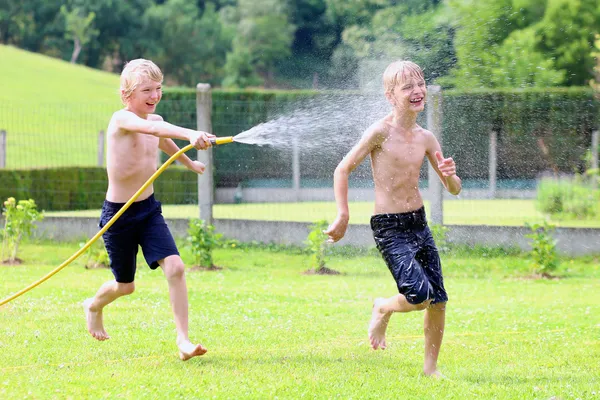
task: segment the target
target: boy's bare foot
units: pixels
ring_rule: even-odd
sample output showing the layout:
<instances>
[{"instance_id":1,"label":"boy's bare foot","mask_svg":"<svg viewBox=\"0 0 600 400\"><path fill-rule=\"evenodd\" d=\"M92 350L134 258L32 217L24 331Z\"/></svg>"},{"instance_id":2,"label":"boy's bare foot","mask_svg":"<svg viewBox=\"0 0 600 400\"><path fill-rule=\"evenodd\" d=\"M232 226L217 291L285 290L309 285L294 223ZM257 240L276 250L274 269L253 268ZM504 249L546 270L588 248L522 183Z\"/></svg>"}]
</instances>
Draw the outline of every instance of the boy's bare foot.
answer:
<instances>
[{"instance_id":1,"label":"boy's bare foot","mask_svg":"<svg viewBox=\"0 0 600 400\"><path fill-rule=\"evenodd\" d=\"M443 379L447 378L437 369L432 372L425 372L424 370L424 375L427 376L431 377L435 379Z\"/></svg>"},{"instance_id":2,"label":"boy's bare foot","mask_svg":"<svg viewBox=\"0 0 600 400\"><path fill-rule=\"evenodd\" d=\"M90 334L96 339L100 341L106 340L110 338L103 326L103 319L102 310L98 311L94 311L90 310L90 306L93 301L93 298L89 298L83 302L83 306L86 316L86 320L87 328Z\"/></svg>"},{"instance_id":3,"label":"boy's bare foot","mask_svg":"<svg viewBox=\"0 0 600 400\"><path fill-rule=\"evenodd\" d=\"M208 350L200 344L193 344L188 340L177 343L180 352L179 355L181 360L186 361L196 356L200 356L204 355Z\"/></svg>"},{"instance_id":4,"label":"boy's bare foot","mask_svg":"<svg viewBox=\"0 0 600 400\"><path fill-rule=\"evenodd\" d=\"M384 313L380 312L380 308L381 304L386 300L382 298L375 299L372 311L372 318L369 327L368 332L371 345L374 350L381 348L382 350L386 348L385 334L389 320L391 316L391 313Z\"/></svg>"}]
</instances>

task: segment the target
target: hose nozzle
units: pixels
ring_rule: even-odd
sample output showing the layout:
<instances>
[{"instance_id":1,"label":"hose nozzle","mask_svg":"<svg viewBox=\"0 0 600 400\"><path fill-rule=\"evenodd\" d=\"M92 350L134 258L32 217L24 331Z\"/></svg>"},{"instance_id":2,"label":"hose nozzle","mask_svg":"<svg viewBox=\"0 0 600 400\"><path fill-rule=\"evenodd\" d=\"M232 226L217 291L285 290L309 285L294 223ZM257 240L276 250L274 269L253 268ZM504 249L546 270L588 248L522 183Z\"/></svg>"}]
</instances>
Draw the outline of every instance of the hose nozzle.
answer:
<instances>
[{"instance_id":1,"label":"hose nozzle","mask_svg":"<svg viewBox=\"0 0 600 400\"><path fill-rule=\"evenodd\" d=\"M211 145L216 146L214 145L219 145L224 144L231 143L235 140L233 140L233 136L229 136L225 137L220 137L210 138L209 140L211 144Z\"/></svg>"}]
</instances>

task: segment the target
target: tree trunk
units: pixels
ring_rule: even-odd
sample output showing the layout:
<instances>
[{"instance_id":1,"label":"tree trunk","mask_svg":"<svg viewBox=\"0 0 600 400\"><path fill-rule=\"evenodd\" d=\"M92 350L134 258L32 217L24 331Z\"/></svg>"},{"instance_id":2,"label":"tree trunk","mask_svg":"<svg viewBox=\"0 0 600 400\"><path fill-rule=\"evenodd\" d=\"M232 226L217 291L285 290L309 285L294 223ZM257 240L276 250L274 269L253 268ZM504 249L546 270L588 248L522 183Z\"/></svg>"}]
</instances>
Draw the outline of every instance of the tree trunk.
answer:
<instances>
[{"instance_id":1,"label":"tree trunk","mask_svg":"<svg viewBox=\"0 0 600 400\"><path fill-rule=\"evenodd\" d=\"M71 58L70 63L75 64L80 53L82 49L82 47L79 38L75 38L74 41L74 47Z\"/></svg>"}]
</instances>

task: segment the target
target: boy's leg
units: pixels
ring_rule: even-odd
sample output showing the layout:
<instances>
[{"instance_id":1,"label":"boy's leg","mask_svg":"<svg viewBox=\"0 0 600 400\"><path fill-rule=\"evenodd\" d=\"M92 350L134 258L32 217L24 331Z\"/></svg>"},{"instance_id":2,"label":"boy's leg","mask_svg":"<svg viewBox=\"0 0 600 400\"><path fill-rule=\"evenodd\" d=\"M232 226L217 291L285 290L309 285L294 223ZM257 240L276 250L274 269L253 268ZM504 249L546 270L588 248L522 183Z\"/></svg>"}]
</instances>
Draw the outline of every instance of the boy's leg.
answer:
<instances>
[{"instance_id":1,"label":"boy's leg","mask_svg":"<svg viewBox=\"0 0 600 400\"><path fill-rule=\"evenodd\" d=\"M386 347L385 334L389 320L393 312L408 312L422 310L429 305L430 301L427 301L420 304L412 304L407 301L405 295L399 294L386 299L384 298L379 298L375 299L372 312L372 317L369 326L369 337L371 345L374 350L378 348L385 349Z\"/></svg>"},{"instance_id":2,"label":"boy's leg","mask_svg":"<svg viewBox=\"0 0 600 400\"><path fill-rule=\"evenodd\" d=\"M185 361L195 356L200 356L206 353L207 349L200 344L192 344L188 337L188 298L187 287L185 277L185 267L181 258L179 255L172 255L158 262L164 272L168 282L170 300L174 316L177 334L177 345L180 351L180 358Z\"/></svg>"},{"instance_id":3,"label":"boy's leg","mask_svg":"<svg viewBox=\"0 0 600 400\"><path fill-rule=\"evenodd\" d=\"M129 283L120 283L113 280L105 283L102 285L94 297L85 300L83 304L86 317L87 328L91 335L98 340L102 341L110 338L103 326L103 308L107 305L123 295L127 295L133 293L135 287L133 282Z\"/></svg>"},{"instance_id":4,"label":"boy's leg","mask_svg":"<svg viewBox=\"0 0 600 400\"><path fill-rule=\"evenodd\" d=\"M445 323L445 312L446 302L431 305L426 310L424 318L425 355L424 362L424 374L430 376L442 377L441 373L437 370L437 362L443 338Z\"/></svg>"}]
</instances>

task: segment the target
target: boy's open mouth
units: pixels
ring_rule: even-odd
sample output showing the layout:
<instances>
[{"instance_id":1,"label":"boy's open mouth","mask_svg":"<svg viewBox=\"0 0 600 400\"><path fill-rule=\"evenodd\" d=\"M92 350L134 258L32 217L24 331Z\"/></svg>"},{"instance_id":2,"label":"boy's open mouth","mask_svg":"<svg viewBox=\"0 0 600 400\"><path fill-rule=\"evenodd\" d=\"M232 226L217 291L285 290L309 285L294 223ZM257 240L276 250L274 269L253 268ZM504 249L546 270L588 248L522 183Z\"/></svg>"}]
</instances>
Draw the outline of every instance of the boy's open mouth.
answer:
<instances>
[{"instance_id":1,"label":"boy's open mouth","mask_svg":"<svg viewBox=\"0 0 600 400\"><path fill-rule=\"evenodd\" d=\"M421 97L419 98L412 99L411 98L410 103L415 104L416 104L420 103L423 99L423 97Z\"/></svg>"}]
</instances>

